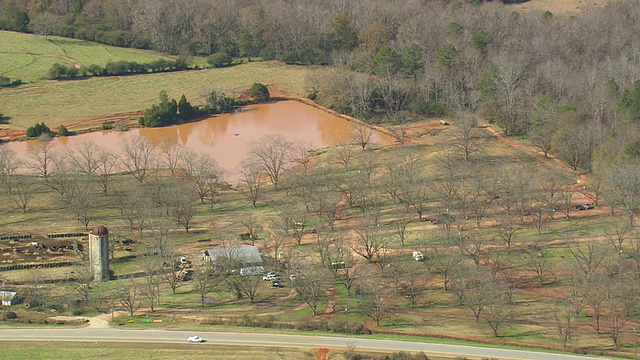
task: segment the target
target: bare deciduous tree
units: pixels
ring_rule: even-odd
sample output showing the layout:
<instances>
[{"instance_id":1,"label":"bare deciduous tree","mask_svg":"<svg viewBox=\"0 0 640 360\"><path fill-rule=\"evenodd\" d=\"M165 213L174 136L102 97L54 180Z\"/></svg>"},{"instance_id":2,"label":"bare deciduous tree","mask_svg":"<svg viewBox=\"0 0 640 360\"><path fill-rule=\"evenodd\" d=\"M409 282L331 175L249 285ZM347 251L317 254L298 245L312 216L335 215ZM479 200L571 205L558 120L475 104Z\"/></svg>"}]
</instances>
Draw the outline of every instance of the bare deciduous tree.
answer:
<instances>
[{"instance_id":1,"label":"bare deciduous tree","mask_svg":"<svg viewBox=\"0 0 640 360\"><path fill-rule=\"evenodd\" d=\"M605 309L605 304L607 300L607 294L608 282L610 281L606 275L601 273L590 274L586 279L588 289L584 294L584 300L593 313L594 322L593 327L599 335L601 332L601 322Z\"/></svg>"},{"instance_id":2,"label":"bare deciduous tree","mask_svg":"<svg viewBox=\"0 0 640 360\"><path fill-rule=\"evenodd\" d=\"M389 265L391 269L385 273L391 275L395 284L395 289L399 291L409 302L412 309L417 305L418 298L426 291L428 282L431 278L429 272L425 272L423 268L406 262L396 258L398 261L392 260Z\"/></svg>"},{"instance_id":3,"label":"bare deciduous tree","mask_svg":"<svg viewBox=\"0 0 640 360\"><path fill-rule=\"evenodd\" d=\"M34 190L35 182L34 184L29 176L20 176L14 184L12 193L10 196L11 199L18 207L23 213L27 212L29 206L35 198L36 194Z\"/></svg>"},{"instance_id":4,"label":"bare deciduous tree","mask_svg":"<svg viewBox=\"0 0 640 360\"><path fill-rule=\"evenodd\" d=\"M223 279L223 275L219 272L217 272L206 264L201 266L196 266L192 282L194 290L198 293L200 300L201 307L204 307L206 300L206 296L214 291L218 288L221 283Z\"/></svg>"},{"instance_id":5,"label":"bare deciduous tree","mask_svg":"<svg viewBox=\"0 0 640 360\"><path fill-rule=\"evenodd\" d=\"M302 268L296 268L295 270L298 274L291 281L292 286L295 290L297 294L309 307L312 311L313 315L317 315L317 308L320 303L326 296L325 292L327 284L327 270L316 266L309 265Z\"/></svg>"},{"instance_id":6,"label":"bare deciduous tree","mask_svg":"<svg viewBox=\"0 0 640 360\"><path fill-rule=\"evenodd\" d=\"M163 164L166 168L170 170L172 176L177 170L182 167L182 164L185 159L187 150L185 146L180 142L173 144L168 140L164 139L160 144L160 149L163 156Z\"/></svg>"},{"instance_id":7,"label":"bare deciduous tree","mask_svg":"<svg viewBox=\"0 0 640 360\"><path fill-rule=\"evenodd\" d=\"M96 209L95 204L95 200L87 186L87 184L83 184L77 181L73 188L77 189L73 191L74 195L69 201L69 207L75 215L76 219L82 223L86 230L88 230L89 224L93 219Z\"/></svg>"},{"instance_id":8,"label":"bare deciduous tree","mask_svg":"<svg viewBox=\"0 0 640 360\"><path fill-rule=\"evenodd\" d=\"M239 219L239 224L247 230L247 237L252 246L256 244L254 243L259 239L257 232L262 230L262 225L260 220L258 216L255 212L251 211L250 212L240 220Z\"/></svg>"},{"instance_id":9,"label":"bare deciduous tree","mask_svg":"<svg viewBox=\"0 0 640 360\"><path fill-rule=\"evenodd\" d=\"M305 234L308 226L307 221L307 213L305 209L293 202L286 203L279 207L278 213L281 223L281 227L287 235L293 236L299 246Z\"/></svg>"},{"instance_id":10,"label":"bare deciduous tree","mask_svg":"<svg viewBox=\"0 0 640 360\"><path fill-rule=\"evenodd\" d=\"M455 127L456 125L456 130L454 134L454 138L453 145L456 149L463 157L465 161L469 161L472 154L476 153L480 148L481 143L478 138L479 134L476 115L473 113L461 112L456 115Z\"/></svg>"},{"instance_id":11,"label":"bare deciduous tree","mask_svg":"<svg viewBox=\"0 0 640 360\"><path fill-rule=\"evenodd\" d=\"M171 213L176 222L182 226L188 234L192 226L192 221L197 211L195 201L196 203L196 193L194 184L177 181L172 187L171 196Z\"/></svg>"},{"instance_id":12,"label":"bare deciduous tree","mask_svg":"<svg viewBox=\"0 0 640 360\"><path fill-rule=\"evenodd\" d=\"M331 238L318 236L318 240L323 239L325 244L321 244L324 248L324 255L327 259L326 264L335 280L339 283L344 286L348 296L351 296L352 288L362 272L363 268L362 264L353 255L347 240L341 236Z\"/></svg>"},{"instance_id":13,"label":"bare deciduous tree","mask_svg":"<svg viewBox=\"0 0 640 360\"><path fill-rule=\"evenodd\" d=\"M90 177L95 175L97 170L100 165L99 158L99 153L101 149L92 141L84 141L74 147L71 153L69 153L73 166L79 173Z\"/></svg>"},{"instance_id":14,"label":"bare deciduous tree","mask_svg":"<svg viewBox=\"0 0 640 360\"><path fill-rule=\"evenodd\" d=\"M248 276L232 275L226 278L228 286L232 289L237 293L247 297L251 303L254 303L259 293L260 288L262 283L262 276Z\"/></svg>"},{"instance_id":15,"label":"bare deciduous tree","mask_svg":"<svg viewBox=\"0 0 640 360\"><path fill-rule=\"evenodd\" d=\"M143 212L144 221L149 224L149 234L151 243L154 250L158 252L161 258L165 258L167 254L171 254L170 237L169 232L174 229L174 225L170 219L161 215L160 216L155 212L151 211Z\"/></svg>"},{"instance_id":16,"label":"bare deciduous tree","mask_svg":"<svg viewBox=\"0 0 640 360\"><path fill-rule=\"evenodd\" d=\"M336 161L344 166L345 171L349 171L351 162L353 155L353 146L343 141L342 143L332 148L335 154Z\"/></svg>"},{"instance_id":17,"label":"bare deciduous tree","mask_svg":"<svg viewBox=\"0 0 640 360\"><path fill-rule=\"evenodd\" d=\"M477 228L480 228L480 223L484 216L488 210L495 195L490 193L488 194L485 186L485 182L482 174L476 173L476 175L472 176L471 183L471 188L469 197L470 211L474 216Z\"/></svg>"},{"instance_id":18,"label":"bare deciduous tree","mask_svg":"<svg viewBox=\"0 0 640 360\"><path fill-rule=\"evenodd\" d=\"M239 171L242 177L240 182L243 186L241 189L241 193L251 201L253 207L255 208L256 204L262 193L262 188L264 183L262 173L261 174L259 164L245 159L241 164Z\"/></svg>"},{"instance_id":19,"label":"bare deciduous tree","mask_svg":"<svg viewBox=\"0 0 640 360\"><path fill-rule=\"evenodd\" d=\"M326 189L316 189L312 195L311 209L318 217L322 221L327 223L333 231L335 223L339 219L340 195L334 192Z\"/></svg>"},{"instance_id":20,"label":"bare deciduous tree","mask_svg":"<svg viewBox=\"0 0 640 360\"><path fill-rule=\"evenodd\" d=\"M382 320L393 312L393 308L387 298L390 296L390 289L386 283L381 278L368 276L366 281L360 281L360 287L362 303L361 302L362 311L369 314L370 318L375 321L378 326Z\"/></svg>"},{"instance_id":21,"label":"bare deciduous tree","mask_svg":"<svg viewBox=\"0 0 640 360\"><path fill-rule=\"evenodd\" d=\"M545 253L545 249L540 245L538 241L536 241L531 245L524 251L527 257L536 274L538 280L541 285L544 284L545 277L550 270L550 266L548 262L547 257Z\"/></svg>"},{"instance_id":22,"label":"bare deciduous tree","mask_svg":"<svg viewBox=\"0 0 640 360\"><path fill-rule=\"evenodd\" d=\"M311 167L312 159L312 153L313 147L310 142L301 140L293 143L291 149L291 156L294 163L298 165L302 170L301 172L306 175Z\"/></svg>"},{"instance_id":23,"label":"bare deciduous tree","mask_svg":"<svg viewBox=\"0 0 640 360\"><path fill-rule=\"evenodd\" d=\"M162 258L156 254L150 254L140 257L139 265L144 275L143 278L143 283L140 287L140 293L148 302L150 311L153 312L155 307L159 302L160 292L160 286L161 260Z\"/></svg>"},{"instance_id":24,"label":"bare deciduous tree","mask_svg":"<svg viewBox=\"0 0 640 360\"><path fill-rule=\"evenodd\" d=\"M576 327L573 323L574 318L569 310L565 309L560 315L561 310L557 310L554 312L554 316L556 323L556 328L558 332L559 337L564 350L568 349L568 345L573 338L575 334Z\"/></svg>"},{"instance_id":25,"label":"bare deciduous tree","mask_svg":"<svg viewBox=\"0 0 640 360\"><path fill-rule=\"evenodd\" d=\"M636 213L640 207L640 163L633 162L609 167L604 174L612 193L617 193L616 197L618 205L622 207L626 212L629 218L630 225L634 227Z\"/></svg>"},{"instance_id":26,"label":"bare deciduous tree","mask_svg":"<svg viewBox=\"0 0 640 360\"><path fill-rule=\"evenodd\" d=\"M510 319L513 313L513 305L510 300L509 292L503 284L494 283L487 286L486 302L483 308L482 317L489 325L494 332L494 336L498 337L500 328Z\"/></svg>"},{"instance_id":27,"label":"bare deciduous tree","mask_svg":"<svg viewBox=\"0 0 640 360\"><path fill-rule=\"evenodd\" d=\"M408 226L411 222L411 217L406 209L402 209L393 222L396 234L399 240L401 246L405 247L406 235L406 231Z\"/></svg>"},{"instance_id":28,"label":"bare deciduous tree","mask_svg":"<svg viewBox=\"0 0 640 360\"><path fill-rule=\"evenodd\" d=\"M361 256L371 263L375 257L378 257L381 251L388 245L389 241L388 235L380 228L379 224L369 223L354 229L358 239L356 243L352 244L352 250L357 254Z\"/></svg>"},{"instance_id":29,"label":"bare deciduous tree","mask_svg":"<svg viewBox=\"0 0 640 360\"><path fill-rule=\"evenodd\" d=\"M153 146L145 136L130 136L122 139L121 146L123 157L121 162L127 172L128 172L137 180L141 183L145 180L147 176L152 169L156 158L155 153L155 149Z\"/></svg>"},{"instance_id":30,"label":"bare deciduous tree","mask_svg":"<svg viewBox=\"0 0 640 360\"><path fill-rule=\"evenodd\" d=\"M72 271L67 275L67 279L71 281L73 289L78 295L80 295L83 301L88 302L89 300L91 290L93 287L93 278L91 270L88 264L83 263L83 264L74 267Z\"/></svg>"},{"instance_id":31,"label":"bare deciduous tree","mask_svg":"<svg viewBox=\"0 0 640 360\"><path fill-rule=\"evenodd\" d=\"M21 161L16 157L16 154L13 150L6 146L2 146L0 149L0 180L10 196L12 193L13 187L16 182L16 175L18 171L23 165Z\"/></svg>"},{"instance_id":32,"label":"bare deciduous tree","mask_svg":"<svg viewBox=\"0 0 640 360\"><path fill-rule=\"evenodd\" d=\"M609 249L602 244L596 237L591 237L583 241L581 239L573 238L569 238L565 239L565 242L577 268L582 272L585 277L589 277L597 272L601 267L606 265L610 256Z\"/></svg>"},{"instance_id":33,"label":"bare deciduous tree","mask_svg":"<svg viewBox=\"0 0 640 360\"><path fill-rule=\"evenodd\" d=\"M176 290L184 284L183 280L185 279L187 268L187 263L182 261L177 260L179 256L175 247L167 243L162 250L162 254L158 254L155 258L159 263L159 270L163 275L164 281L166 281L171 290L172 294L176 294Z\"/></svg>"},{"instance_id":34,"label":"bare deciduous tree","mask_svg":"<svg viewBox=\"0 0 640 360\"><path fill-rule=\"evenodd\" d=\"M523 228L517 224L513 216L508 214L502 214L499 216L498 235L499 237L505 245L508 253L510 253L515 239L516 233Z\"/></svg>"},{"instance_id":35,"label":"bare deciduous tree","mask_svg":"<svg viewBox=\"0 0 640 360\"><path fill-rule=\"evenodd\" d=\"M353 139L355 143L362 147L363 152L370 143L373 134L373 130L368 126L363 124L357 123L353 132Z\"/></svg>"},{"instance_id":36,"label":"bare deciduous tree","mask_svg":"<svg viewBox=\"0 0 640 360\"><path fill-rule=\"evenodd\" d=\"M117 291L117 300L125 309L129 314L129 315L133 317L135 313L141 306L141 299L140 301L141 294L139 285L134 281L136 280L132 276L122 280L118 283L119 289L115 291Z\"/></svg>"},{"instance_id":37,"label":"bare deciduous tree","mask_svg":"<svg viewBox=\"0 0 640 360\"><path fill-rule=\"evenodd\" d=\"M253 144L249 152L252 159L258 166L269 178L275 189L277 189L282 176L290 159L292 148L292 143L285 138L283 134L270 134L262 137Z\"/></svg>"},{"instance_id":38,"label":"bare deciduous tree","mask_svg":"<svg viewBox=\"0 0 640 360\"><path fill-rule=\"evenodd\" d=\"M117 167L118 161L118 156L114 154L107 150L100 148L97 154L97 161L98 165L96 169L95 168L95 173L98 178L100 182L102 191L105 196L110 188L110 181L114 174Z\"/></svg>"},{"instance_id":39,"label":"bare deciduous tree","mask_svg":"<svg viewBox=\"0 0 640 360\"><path fill-rule=\"evenodd\" d=\"M27 156L31 162L31 167L35 170L36 175L41 176L45 179L45 183L49 178L49 172L51 164L55 151L54 146L49 134L44 134L39 138L37 143L31 143L28 145Z\"/></svg>"},{"instance_id":40,"label":"bare deciduous tree","mask_svg":"<svg viewBox=\"0 0 640 360\"><path fill-rule=\"evenodd\" d=\"M560 190L560 195L562 206L562 210L567 220L570 219L570 213L573 208L572 201L575 192L573 188L570 184L565 184Z\"/></svg>"},{"instance_id":41,"label":"bare deciduous tree","mask_svg":"<svg viewBox=\"0 0 640 360\"><path fill-rule=\"evenodd\" d=\"M435 270L443 276L443 290L449 290L450 278L456 268L462 260L462 255L458 250L451 236L451 232L446 230L441 230L436 233L425 233L422 242L423 253L425 257L425 264L429 267Z\"/></svg>"},{"instance_id":42,"label":"bare deciduous tree","mask_svg":"<svg viewBox=\"0 0 640 360\"><path fill-rule=\"evenodd\" d=\"M191 151L183 150L182 155L186 177L193 183L201 203L204 204L206 198L210 199L212 206L217 198L217 192L223 177L224 171L210 155L206 154L197 154Z\"/></svg>"},{"instance_id":43,"label":"bare deciduous tree","mask_svg":"<svg viewBox=\"0 0 640 360\"><path fill-rule=\"evenodd\" d=\"M610 230L605 228L605 234L609 242L613 247L619 259L623 254L623 245L633 228L627 224L613 223Z\"/></svg>"},{"instance_id":44,"label":"bare deciduous tree","mask_svg":"<svg viewBox=\"0 0 640 360\"><path fill-rule=\"evenodd\" d=\"M117 187L115 191L117 199L116 206L120 212L120 216L128 222L130 230L137 229L139 234L142 235L145 224L149 217L148 214L148 210L153 207L151 200L140 184L136 183L137 184L126 184L121 187Z\"/></svg>"}]
</instances>

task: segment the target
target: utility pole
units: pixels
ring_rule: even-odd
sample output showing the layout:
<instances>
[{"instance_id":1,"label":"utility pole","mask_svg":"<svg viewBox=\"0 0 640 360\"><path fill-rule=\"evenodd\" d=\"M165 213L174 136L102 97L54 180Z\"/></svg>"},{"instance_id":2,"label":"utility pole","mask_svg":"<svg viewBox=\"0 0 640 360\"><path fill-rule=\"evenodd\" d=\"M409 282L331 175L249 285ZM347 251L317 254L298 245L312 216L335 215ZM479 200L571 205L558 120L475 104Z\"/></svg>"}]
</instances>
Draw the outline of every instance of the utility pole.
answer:
<instances>
[{"instance_id":1,"label":"utility pole","mask_svg":"<svg viewBox=\"0 0 640 360\"><path fill-rule=\"evenodd\" d=\"M3 321L6 320L6 308L5 304L6 296L5 283L6 282L2 281L2 299L3 317Z\"/></svg>"},{"instance_id":2,"label":"utility pole","mask_svg":"<svg viewBox=\"0 0 640 360\"><path fill-rule=\"evenodd\" d=\"M634 343L634 359L637 359L637 325L635 324L633 325Z\"/></svg>"},{"instance_id":3,"label":"utility pole","mask_svg":"<svg viewBox=\"0 0 640 360\"><path fill-rule=\"evenodd\" d=\"M345 307L346 324L346 330L348 333L349 329L349 325L348 310L348 305L349 305L348 301L349 301L347 296L347 303Z\"/></svg>"}]
</instances>

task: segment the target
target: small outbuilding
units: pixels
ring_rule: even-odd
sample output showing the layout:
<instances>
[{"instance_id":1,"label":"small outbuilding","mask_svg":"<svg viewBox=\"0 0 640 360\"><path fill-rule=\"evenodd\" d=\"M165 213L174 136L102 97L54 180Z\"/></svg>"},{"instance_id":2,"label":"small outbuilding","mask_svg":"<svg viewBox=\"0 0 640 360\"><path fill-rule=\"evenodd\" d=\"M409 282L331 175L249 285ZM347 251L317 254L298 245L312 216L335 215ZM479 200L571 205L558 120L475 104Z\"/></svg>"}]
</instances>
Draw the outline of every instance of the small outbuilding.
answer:
<instances>
[{"instance_id":1,"label":"small outbuilding","mask_svg":"<svg viewBox=\"0 0 640 360\"><path fill-rule=\"evenodd\" d=\"M2 302L2 306L11 306L16 303L17 299L17 293L15 292L2 290L1 292L0 290L0 298Z\"/></svg>"}]
</instances>

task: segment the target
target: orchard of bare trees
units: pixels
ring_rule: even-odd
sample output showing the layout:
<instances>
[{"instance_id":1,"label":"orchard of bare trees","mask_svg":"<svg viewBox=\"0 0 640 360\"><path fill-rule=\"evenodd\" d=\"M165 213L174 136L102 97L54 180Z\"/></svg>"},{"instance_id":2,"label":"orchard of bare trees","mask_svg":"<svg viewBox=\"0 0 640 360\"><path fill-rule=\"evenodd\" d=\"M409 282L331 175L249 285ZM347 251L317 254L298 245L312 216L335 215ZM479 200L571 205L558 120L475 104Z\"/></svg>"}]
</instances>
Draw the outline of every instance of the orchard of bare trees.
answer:
<instances>
[{"instance_id":1,"label":"orchard of bare trees","mask_svg":"<svg viewBox=\"0 0 640 360\"><path fill-rule=\"evenodd\" d=\"M373 143L361 148L361 128L335 150L317 153L304 143L294 143L277 134L265 135L248 153L248 158L239 165L236 185L226 183L224 172L212 159L170 142L152 146L145 137L126 136L115 153L89 142L65 151L44 139L33 146L21 161L5 147L0 147L3 212L22 226L55 210L62 224L86 227L103 222L140 243L128 266L115 268L119 292L107 292L86 280L79 268L71 278L81 303L98 308L108 300L135 316L143 307L151 311L175 300L177 294L193 294L204 314L218 302L247 299L249 305L292 294L294 301L310 309L312 322L319 314L332 315L347 332L361 331L364 323L372 330L400 318L413 323L416 311L424 321L454 310L455 323L470 320L489 337L518 333L525 327L557 348L581 348L586 340L615 348L629 346L638 308L637 300L640 240L627 199L619 189L625 177L609 183L592 176L578 183L569 167L539 166L535 157L506 147L499 151L499 141L475 132L470 138L486 144L470 154L451 141L455 134L465 134L464 124L440 128L427 142L416 141L384 150ZM237 275L233 261L215 270L198 259L203 249L216 245L232 250L241 245L257 245L267 267L287 278L283 289L273 289L260 277ZM574 206L586 202L599 202L596 209L580 211ZM194 263L188 274L181 257L188 256ZM350 148L349 166L345 166L345 148ZM6 224L2 231L16 231L15 225ZM209 239L203 245L194 240Z\"/></svg>"}]
</instances>

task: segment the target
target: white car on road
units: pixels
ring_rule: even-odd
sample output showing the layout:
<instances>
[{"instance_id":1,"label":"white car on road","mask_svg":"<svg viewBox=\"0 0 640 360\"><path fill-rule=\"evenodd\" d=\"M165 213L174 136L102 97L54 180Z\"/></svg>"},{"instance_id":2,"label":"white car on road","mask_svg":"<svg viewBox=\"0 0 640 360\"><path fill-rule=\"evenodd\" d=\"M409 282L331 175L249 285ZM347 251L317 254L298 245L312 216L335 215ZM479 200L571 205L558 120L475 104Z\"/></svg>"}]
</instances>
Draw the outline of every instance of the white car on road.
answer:
<instances>
[{"instance_id":1,"label":"white car on road","mask_svg":"<svg viewBox=\"0 0 640 360\"><path fill-rule=\"evenodd\" d=\"M191 336L188 338L188 342L195 343L201 343L205 342L205 339L204 339L199 336Z\"/></svg>"}]
</instances>

